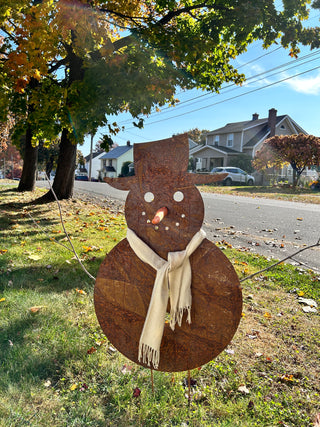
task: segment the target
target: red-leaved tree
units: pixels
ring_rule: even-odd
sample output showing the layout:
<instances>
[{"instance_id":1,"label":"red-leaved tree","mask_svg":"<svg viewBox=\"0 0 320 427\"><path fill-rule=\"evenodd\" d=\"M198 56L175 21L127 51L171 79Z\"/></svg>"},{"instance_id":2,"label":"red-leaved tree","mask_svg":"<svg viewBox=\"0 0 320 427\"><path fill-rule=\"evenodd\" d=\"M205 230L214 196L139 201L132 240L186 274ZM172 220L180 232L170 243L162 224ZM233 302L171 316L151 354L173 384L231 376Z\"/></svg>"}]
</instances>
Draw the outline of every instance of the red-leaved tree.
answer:
<instances>
[{"instance_id":1,"label":"red-leaved tree","mask_svg":"<svg viewBox=\"0 0 320 427\"><path fill-rule=\"evenodd\" d=\"M283 164L290 164L293 170L293 186L296 186L302 173L306 167L316 166L320 166L320 138L312 135L305 135L301 133L297 135L277 135L270 138L265 141L262 147L256 154L253 164L256 169L263 170L269 167L279 167Z\"/></svg>"}]
</instances>

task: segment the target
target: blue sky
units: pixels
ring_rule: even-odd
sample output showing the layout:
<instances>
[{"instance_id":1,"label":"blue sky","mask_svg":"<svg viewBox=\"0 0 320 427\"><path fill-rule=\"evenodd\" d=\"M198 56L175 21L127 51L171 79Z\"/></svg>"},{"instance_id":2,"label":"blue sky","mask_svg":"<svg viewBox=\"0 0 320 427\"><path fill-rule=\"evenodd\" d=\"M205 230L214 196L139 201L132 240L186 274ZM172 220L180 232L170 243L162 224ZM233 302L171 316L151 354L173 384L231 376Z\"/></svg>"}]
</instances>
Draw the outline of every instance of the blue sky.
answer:
<instances>
[{"instance_id":1,"label":"blue sky","mask_svg":"<svg viewBox=\"0 0 320 427\"><path fill-rule=\"evenodd\" d=\"M130 116L125 114L119 115L116 119L119 125L125 125L127 129L114 137L114 141L120 145L125 145L129 139L132 144L146 142L170 137L174 134L183 132L195 128L212 130L223 126L227 123L240 121L251 120L253 113L258 113L260 118L267 117L269 108L275 108L279 115L287 114L301 126L307 133L320 136L320 120L319 116L320 108L320 49L312 50L303 47L297 60L289 57L289 51L275 45L266 50L262 48L261 43L256 42L249 47L247 52L236 59L235 66L246 75L247 82L241 87L225 83L219 95L196 90L177 93L180 103L175 107L163 107L160 113L155 112L145 119L144 129L135 128L130 122ZM88 137L83 146L79 147L84 155L89 154L91 148ZM309 21L313 26L318 25L319 13ZM94 146L103 132L101 128L94 138Z\"/></svg>"}]
</instances>

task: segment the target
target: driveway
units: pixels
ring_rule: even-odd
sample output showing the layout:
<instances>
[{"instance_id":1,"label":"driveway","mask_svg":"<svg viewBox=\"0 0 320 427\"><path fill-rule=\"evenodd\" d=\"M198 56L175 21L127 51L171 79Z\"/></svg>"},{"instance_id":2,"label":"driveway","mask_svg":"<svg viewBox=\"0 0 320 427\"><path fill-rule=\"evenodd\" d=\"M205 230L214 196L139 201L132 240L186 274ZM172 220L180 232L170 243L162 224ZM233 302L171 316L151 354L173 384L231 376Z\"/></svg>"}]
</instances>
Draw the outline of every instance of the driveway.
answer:
<instances>
[{"instance_id":1,"label":"driveway","mask_svg":"<svg viewBox=\"0 0 320 427\"><path fill-rule=\"evenodd\" d=\"M240 248L264 255L271 258L281 259L306 246L316 243L320 237L320 205L259 198L242 197L209 193L202 193L205 206L204 228L209 239L214 242L224 240L236 248ZM75 181L75 189L99 197L112 198L123 204L128 192L117 190L105 183ZM288 262L310 268L320 272L320 246L303 252ZM48 186L43 180L40 185Z\"/></svg>"}]
</instances>

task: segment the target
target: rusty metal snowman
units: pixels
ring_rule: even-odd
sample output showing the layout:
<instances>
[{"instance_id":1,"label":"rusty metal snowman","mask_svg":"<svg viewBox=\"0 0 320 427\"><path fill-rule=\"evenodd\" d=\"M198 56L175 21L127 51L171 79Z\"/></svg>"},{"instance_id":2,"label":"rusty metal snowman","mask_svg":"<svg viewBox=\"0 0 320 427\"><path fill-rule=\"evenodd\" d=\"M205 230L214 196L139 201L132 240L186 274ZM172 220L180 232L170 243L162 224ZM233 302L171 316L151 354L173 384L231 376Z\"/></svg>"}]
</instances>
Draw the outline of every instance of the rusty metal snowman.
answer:
<instances>
[{"instance_id":1,"label":"rusty metal snowman","mask_svg":"<svg viewBox=\"0 0 320 427\"><path fill-rule=\"evenodd\" d=\"M105 180L115 188L129 191L125 206L125 215L128 227L127 237L114 247L102 262L96 281L94 296L97 317L104 332L112 344L129 359L143 366L162 371L183 371L199 367L216 357L230 342L239 324L242 308L242 296L238 278L230 262L219 248L207 239L201 228L204 216L204 205L200 194L195 185L224 179L218 176L187 173L189 148L187 135L180 135L169 139L134 145L135 176Z\"/></svg>"}]
</instances>

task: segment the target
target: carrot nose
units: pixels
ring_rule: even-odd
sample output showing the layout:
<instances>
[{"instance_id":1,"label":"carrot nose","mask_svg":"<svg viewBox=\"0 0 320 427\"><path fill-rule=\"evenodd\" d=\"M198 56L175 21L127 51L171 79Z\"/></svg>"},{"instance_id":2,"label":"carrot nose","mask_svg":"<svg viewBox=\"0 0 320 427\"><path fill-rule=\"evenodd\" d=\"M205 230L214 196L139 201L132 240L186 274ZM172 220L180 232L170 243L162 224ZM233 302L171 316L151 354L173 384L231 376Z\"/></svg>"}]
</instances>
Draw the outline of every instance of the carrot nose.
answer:
<instances>
[{"instance_id":1,"label":"carrot nose","mask_svg":"<svg viewBox=\"0 0 320 427\"><path fill-rule=\"evenodd\" d=\"M152 221L152 225L153 223L154 225L159 224L168 213L168 209L165 207L161 207L156 213Z\"/></svg>"}]
</instances>

